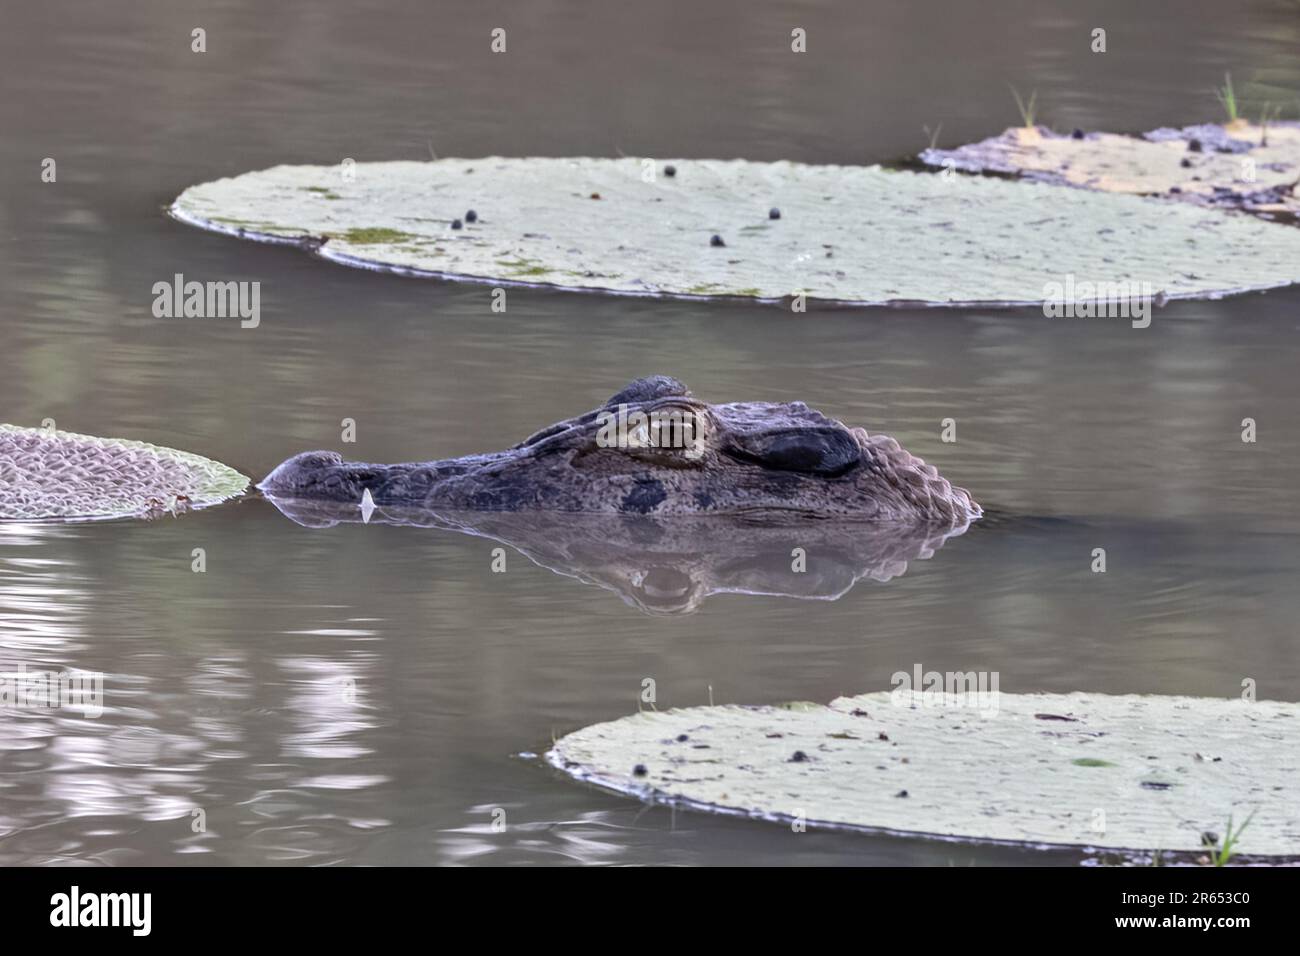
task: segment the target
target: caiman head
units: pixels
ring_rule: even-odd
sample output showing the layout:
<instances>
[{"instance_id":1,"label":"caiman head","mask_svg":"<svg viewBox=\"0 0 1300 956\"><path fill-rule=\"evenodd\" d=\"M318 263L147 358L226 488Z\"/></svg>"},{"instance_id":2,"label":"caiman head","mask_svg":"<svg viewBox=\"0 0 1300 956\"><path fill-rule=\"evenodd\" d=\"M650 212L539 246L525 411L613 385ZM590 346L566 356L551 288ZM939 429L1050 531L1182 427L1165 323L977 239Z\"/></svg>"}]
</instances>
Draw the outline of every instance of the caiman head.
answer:
<instances>
[{"instance_id":1,"label":"caiman head","mask_svg":"<svg viewBox=\"0 0 1300 956\"><path fill-rule=\"evenodd\" d=\"M983 513L965 489L953 486L932 467L906 451L892 438L843 425L800 402L707 404L693 397L681 383L664 375L635 380L597 409L546 428L505 452L441 461L387 465L347 462L334 452L304 452L279 465L258 487L271 497L360 503L368 490L375 505L466 511L532 511L650 515L748 515L757 519L828 518L875 521L924 521L963 526Z\"/></svg>"}]
</instances>

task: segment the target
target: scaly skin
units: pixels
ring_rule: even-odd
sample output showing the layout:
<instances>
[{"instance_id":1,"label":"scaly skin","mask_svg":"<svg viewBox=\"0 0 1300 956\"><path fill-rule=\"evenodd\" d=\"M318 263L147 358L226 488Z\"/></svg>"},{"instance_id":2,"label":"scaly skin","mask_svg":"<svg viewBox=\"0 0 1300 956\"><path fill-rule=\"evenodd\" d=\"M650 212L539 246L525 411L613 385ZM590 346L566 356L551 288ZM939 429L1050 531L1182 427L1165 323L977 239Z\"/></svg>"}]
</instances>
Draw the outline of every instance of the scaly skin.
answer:
<instances>
[{"instance_id":1,"label":"scaly skin","mask_svg":"<svg viewBox=\"0 0 1300 956\"><path fill-rule=\"evenodd\" d=\"M600 408L552 426L507 451L440 461L386 465L346 462L337 453L318 451L299 454L281 464L257 486L270 497L359 503L368 489L376 506L420 507L441 511L516 511L672 515L746 515L758 518L804 517L962 525L983 514L966 490L954 486L888 436L852 429L798 402L709 404L695 399L681 383L664 375L634 381ZM683 416L699 424L683 447L657 447L649 431L634 432L631 442L609 445L608 418L621 408L626 415Z\"/></svg>"}]
</instances>

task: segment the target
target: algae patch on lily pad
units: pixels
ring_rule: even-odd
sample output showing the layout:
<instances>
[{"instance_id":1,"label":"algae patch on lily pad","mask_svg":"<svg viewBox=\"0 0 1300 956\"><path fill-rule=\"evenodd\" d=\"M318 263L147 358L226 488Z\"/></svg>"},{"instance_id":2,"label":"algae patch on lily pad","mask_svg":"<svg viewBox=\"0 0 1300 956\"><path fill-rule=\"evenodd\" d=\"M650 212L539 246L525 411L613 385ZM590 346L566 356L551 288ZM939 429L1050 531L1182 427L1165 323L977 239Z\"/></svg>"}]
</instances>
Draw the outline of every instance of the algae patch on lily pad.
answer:
<instances>
[{"instance_id":1,"label":"algae patch on lily pad","mask_svg":"<svg viewBox=\"0 0 1300 956\"><path fill-rule=\"evenodd\" d=\"M414 275L638 295L777 300L795 295L853 304L1036 304L1054 296L1067 277L1090 283L1138 284L1168 298L1209 297L1300 282L1300 231L1190 205L1027 183L862 167L775 162L672 160L676 175L663 175L664 164L629 158L488 158L318 166L281 166L193 186L179 195L170 212L190 224L255 240L292 243L344 264Z\"/></svg>"},{"instance_id":2,"label":"algae patch on lily pad","mask_svg":"<svg viewBox=\"0 0 1300 956\"><path fill-rule=\"evenodd\" d=\"M933 694L881 692L837 699L828 706L713 706L640 713L582 729L561 738L547 756L552 764L578 779L650 801L772 820L964 840L1139 850L1201 851L1206 833L1222 834L1230 816L1240 822L1254 814L1236 849L1244 855L1300 856L1300 758L1293 743L1300 723L1300 704L1167 696L1083 694L999 694L995 692L963 698Z\"/></svg>"},{"instance_id":3,"label":"algae patch on lily pad","mask_svg":"<svg viewBox=\"0 0 1300 956\"><path fill-rule=\"evenodd\" d=\"M190 453L130 440L100 438L47 429L24 428L0 424L0 520L72 519L142 517L208 506L242 494L249 478L222 464Z\"/></svg>"},{"instance_id":4,"label":"algae patch on lily pad","mask_svg":"<svg viewBox=\"0 0 1300 956\"><path fill-rule=\"evenodd\" d=\"M1243 210L1267 216L1300 215L1300 197L1295 194L1300 175L1300 122L1271 123L1266 127L1241 121L1227 126L1206 124L1179 129L1161 128L1139 137L1103 132L1064 136L1041 127L1014 128L985 140L951 149L928 149L920 155L927 164L966 171L1015 174L1032 180L1106 192L1162 197L1212 207Z\"/></svg>"}]
</instances>

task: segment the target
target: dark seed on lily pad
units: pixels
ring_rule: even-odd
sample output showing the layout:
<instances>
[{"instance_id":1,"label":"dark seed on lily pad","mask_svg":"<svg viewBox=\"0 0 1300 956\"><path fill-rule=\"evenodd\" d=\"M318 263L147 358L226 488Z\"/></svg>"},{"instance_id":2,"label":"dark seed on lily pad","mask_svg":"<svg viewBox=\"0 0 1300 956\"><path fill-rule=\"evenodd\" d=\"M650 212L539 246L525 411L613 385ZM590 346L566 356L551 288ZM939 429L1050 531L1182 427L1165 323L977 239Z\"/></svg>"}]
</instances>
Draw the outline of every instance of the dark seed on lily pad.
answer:
<instances>
[{"instance_id":1,"label":"dark seed on lily pad","mask_svg":"<svg viewBox=\"0 0 1300 956\"><path fill-rule=\"evenodd\" d=\"M643 764L637 764L633 769L633 775L637 777L645 777L648 773L648 768Z\"/></svg>"},{"instance_id":2,"label":"dark seed on lily pad","mask_svg":"<svg viewBox=\"0 0 1300 956\"><path fill-rule=\"evenodd\" d=\"M720 235L715 234L711 237L710 244L713 247L724 247L726 244Z\"/></svg>"},{"instance_id":3,"label":"dark seed on lily pad","mask_svg":"<svg viewBox=\"0 0 1300 956\"><path fill-rule=\"evenodd\" d=\"M1191 168L1192 164L1191 160L1187 158L1183 158L1180 164L1182 168Z\"/></svg>"},{"instance_id":4,"label":"dark seed on lily pad","mask_svg":"<svg viewBox=\"0 0 1300 956\"><path fill-rule=\"evenodd\" d=\"M796 750L792 755L789 762L806 762L808 759L807 754L800 750Z\"/></svg>"},{"instance_id":5,"label":"dark seed on lily pad","mask_svg":"<svg viewBox=\"0 0 1300 956\"><path fill-rule=\"evenodd\" d=\"M471 209L466 212L464 219L468 223L475 223L478 218L477 211Z\"/></svg>"},{"instance_id":6,"label":"dark seed on lily pad","mask_svg":"<svg viewBox=\"0 0 1300 956\"><path fill-rule=\"evenodd\" d=\"M773 220L777 220L781 218L781 213L779 208L774 207L769 210L769 219Z\"/></svg>"},{"instance_id":7,"label":"dark seed on lily pad","mask_svg":"<svg viewBox=\"0 0 1300 956\"><path fill-rule=\"evenodd\" d=\"M463 228L463 224L461 220L457 218L452 220L451 227L454 230L459 230Z\"/></svg>"},{"instance_id":8,"label":"dark seed on lily pad","mask_svg":"<svg viewBox=\"0 0 1300 956\"><path fill-rule=\"evenodd\" d=\"M664 175L670 178L675 177L676 173L676 168L672 165L666 165L664 168Z\"/></svg>"}]
</instances>

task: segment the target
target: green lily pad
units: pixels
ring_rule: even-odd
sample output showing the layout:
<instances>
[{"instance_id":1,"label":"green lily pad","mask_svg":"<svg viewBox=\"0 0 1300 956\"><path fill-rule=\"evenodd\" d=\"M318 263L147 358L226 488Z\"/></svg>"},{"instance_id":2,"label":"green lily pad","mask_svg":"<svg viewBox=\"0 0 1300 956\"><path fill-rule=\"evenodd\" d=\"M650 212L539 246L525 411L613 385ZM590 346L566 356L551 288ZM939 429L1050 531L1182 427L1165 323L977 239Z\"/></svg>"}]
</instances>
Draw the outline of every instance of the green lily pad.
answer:
<instances>
[{"instance_id":1,"label":"green lily pad","mask_svg":"<svg viewBox=\"0 0 1300 956\"><path fill-rule=\"evenodd\" d=\"M488 158L317 166L281 166L190 187L172 204L172 215L194 225L255 240L293 243L339 263L412 275L641 295L774 300L795 296L857 304L1038 304L1057 295L1069 276L1079 283L1130 283L1166 298L1215 296L1300 282L1300 231L1185 204L1019 182L848 166L673 159L676 176L664 176L662 164L634 159ZM782 209L780 220L767 219L772 206Z\"/></svg>"},{"instance_id":2,"label":"green lily pad","mask_svg":"<svg viewBox=\"0 0 1300 956\"><path fill-rule=\"evenodd\" d=\"M142 517L209 506L243 493L250 479L223 464L189 453L132 440L100 438L47 429L36 429L0 424L0 520L72 519Z\"/></svg>"},{"instance_id":3,"label":"green lily pad","mask_svg":"<svg viewBox=\"0 0 1300 956\"><path fill-rule=\"evenodd\" d=\"M1204 831L1220 832L1228 818L1255 815L1237 849L1247 855L1300 856L1300 765L1293 742L1300 725L1300 704L1142 695L973 693L963 696L897 691L846 697L815 708L708 706L635 714L582 729L561 738L547 756L551 763L576 778L641 799L768 820L966 840L1138 850L1199 851ZM1069 721L1050 719L1053 713L1070 713Z\"/></svg>"}]
</instances>

